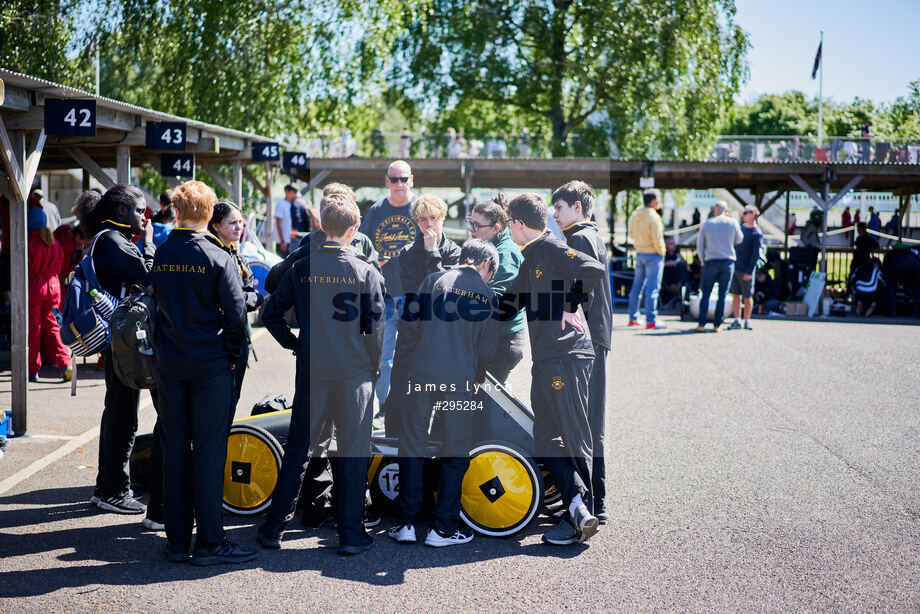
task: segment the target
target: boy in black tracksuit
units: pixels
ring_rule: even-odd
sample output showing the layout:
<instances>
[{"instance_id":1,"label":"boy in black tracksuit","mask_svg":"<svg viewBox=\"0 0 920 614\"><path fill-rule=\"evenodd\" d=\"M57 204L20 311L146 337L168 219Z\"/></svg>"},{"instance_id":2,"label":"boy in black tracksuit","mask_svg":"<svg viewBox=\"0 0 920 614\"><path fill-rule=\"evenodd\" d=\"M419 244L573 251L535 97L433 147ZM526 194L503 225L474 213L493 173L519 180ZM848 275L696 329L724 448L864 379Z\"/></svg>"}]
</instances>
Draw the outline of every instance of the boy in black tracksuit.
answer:
<instances>
[{"instance_id":1,"label":"boy in black tracksuit","mask_svg":"<svg viewBox=\"0 0 920 614\"><path fill-rule=\"evenodd\" d=\"M301 522L303 526L313 527L322 525L329 517L332 504L332 472L328 456L312 456L305 471L300 497L304 510ZM274 293L287 272L298 262L320 249L327 239L325 232L319 228L308 234L305 240L281 262L273 266L265 279L264 286L266 292ZM359 258L363 258L379 270L378 254L369 238L358 230L350 242ZM330 186L326 187L319 211L322 212ZM353 200L353 194L349 189L346 195L348 200Z\"/></svg>"},{"instance_id":2,"label":"boy in black tracksuit","mask_svg":"<svg viewBox=\"0 0 920 614\"><path fill-rule=\"evenodd\" d=\"M433 526L425 540L426 545L439 547L467 543L473 535L458 530L462 479L469 465L469 453L472 444L474 407L473 385L484 381L487 361L494 354L497 323L492 317L493 293L487 284L498 266L498 252L490 243L473 239L466 243L460 255L458 268L428 275L417 290L414 300L407 299L400 331L400 342L405 351L407 374L406 388L392 391L403 398L403 406L398 418L400 492L392 507L401 523L388 530L388 535L399 542L408 543L416 541L414 524L423 502L422 468L428 453L429 427L432 408L438 409L443 421L440 479Z\"/></svg>"},{"instance_id":3,"label":"boy in black tracksuit","mask_svg":"<svg viewBox=\"0 0 920 614\"><path fill-rule=\"evenodd\" d=\"M594 505L594 514L602 522L607 521L604 452L606 395L606 359L611 346L612 316L610 277L606 274L590 293L583 306L595 353L595 359L590 376L589 391L589 421L592 434L593 465L592 472L592 493ZM607 268L607 255L603 240L599 236L596 223L590 221L595 200L593 189L585 182L573 181L558 188L553 195L554 217L562 230L570 247L597 260Z\"/></svg>"},{"instance_id":4,"label":"boy in black tracksuit","mask_svg":"<svg viewBox=\"0 0 920 614\"><path fill-rule=\"evenodd\" d=\"M425 226L414 242L406 246L401 250L399 258L399 278L409 303L409 297L418 291L423 281L431 274L444 271L457 265L462 248L444 235L441 229L447 210L446 204L435 196L425 195L412 202L412 217L420 227ZM406 346L397 333L397 341L390 378L391 389L398 393L388 397L382 409L387 421L385 431L390 432L395 426L395 421L405 397L398 391L404 391L407 385L406 357ZM432 234L427 226L434 225L436 238L432 239L426 244L426 236ZM402 331L405 322L402 318L397 324L398 334ZM432 222L432 218L438 218Z\"/></svg>"},{"instance_id":5,"label":"boy in black tracksuit","mask_svg":"<svg viewBox=\"0 0 920 614\"><path fill-rule=\"evenodd\" d=\"M135 284L148 285L155 252L152 227L145 219L146 205L142 193L135 187L121 184L112 187L104 194L88 217L100 220L100 233L93 251L93 266L102 289L118 299L124 296L127 288ZM114 372L111 349L107 348L102 352L106 392L100 427L98 469L94 492L90 502L105 511L126 514L141 514L147 509L134 498L130 488L129 461L138 424L139 391L124 385ZM136 233L144 236L143 252L130 241ZM84 221L89 228L95 226L90 218Z\"/></svg>"},{"instance_id":6,"label":"boy in black tracksuit","mask_svg":"<svg viewBox=\"0 0 920 614\"><path fill-rule=\"evenodd\" d=\"M597 519L591 513L592 438L588 418L588 385L595 354L590 335L583 325L579 306L607 272L599 262L569 247L546 229L546 208L541 197L534 194L523 194L509 203L510 228L513 240L520 245L524 261L516 278L505 295L498 300L501 319L510 318L521 309L526 309L533 364L531 395L532 408L535 416L534 433L535 445L563 498L568 514L556 527L543 536L544 541L555 544L567 544L588 539L597 532Z\"/></svg>"},{"instance_id":7,"label":"boy in black tracksuit","mask_svg":"<svg viewBox=\"0 0 920 614\"><path fill-rule=\"evenodd\" d=\"M357 554L371 547L372 541L364 530L363 517L366 473L370 450L371 414L374 382L377 376L383 341L384 283L380 271L357 255L349 245L361 219L355 203L342 199L333 199L322 209L321 222L329 238L321 248L300 261L288 272L263 309L263 323L279 344L297 354L297 377L291 422L282 468L265 523L259 529L259 541L265 547L278 549L282 532L292 516L308 459L321 453L333 423L337 434L337 498L336 513L341 555ZM291 307L295 308L301 326L299 339L295 337L284 320L284 314Z\"/></svg>"},{"instance_id":8,"label":"boy in black tracksuit","mask_svg":"<svg viewBox=\"0 0 920 614\"><path fill-rule=\"evenodd\" d=\"M234 367L247 342L247 315L241 280L236 264L207 229L216 199L213 191L201 182L191 180L178 187L172 199L182 221L156 253L153 270L153 288L157 301L156 331L157 403L159 432L163 450L163 513L168 542L167 558L175 563L188 560L193 523L197 523L197 538L191 562L198 565L245 562L256 558L256 551L231 543L225 537L222 524L223 477L231 413L235 403Z\"/></svg>"}]
</instances>

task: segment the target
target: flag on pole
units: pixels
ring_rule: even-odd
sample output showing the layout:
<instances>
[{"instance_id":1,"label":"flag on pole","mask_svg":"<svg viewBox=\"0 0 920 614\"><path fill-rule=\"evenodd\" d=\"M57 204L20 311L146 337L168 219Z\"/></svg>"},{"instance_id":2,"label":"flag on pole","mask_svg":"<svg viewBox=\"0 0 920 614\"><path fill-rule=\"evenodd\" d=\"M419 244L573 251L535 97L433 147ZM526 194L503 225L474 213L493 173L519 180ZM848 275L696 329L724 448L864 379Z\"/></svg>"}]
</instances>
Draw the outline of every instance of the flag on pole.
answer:
<instances>
[{"instance_id":1,"label":"flag on pole","mask_svg":"<svg viewBox=\"0 0 920 614\"><path fill-rule=\"evenodd\" d=\"M815 58L811 75L812 80L815 79L822 61L822 52L823 40L819 45Z\"/></svg>"}]
</instances>

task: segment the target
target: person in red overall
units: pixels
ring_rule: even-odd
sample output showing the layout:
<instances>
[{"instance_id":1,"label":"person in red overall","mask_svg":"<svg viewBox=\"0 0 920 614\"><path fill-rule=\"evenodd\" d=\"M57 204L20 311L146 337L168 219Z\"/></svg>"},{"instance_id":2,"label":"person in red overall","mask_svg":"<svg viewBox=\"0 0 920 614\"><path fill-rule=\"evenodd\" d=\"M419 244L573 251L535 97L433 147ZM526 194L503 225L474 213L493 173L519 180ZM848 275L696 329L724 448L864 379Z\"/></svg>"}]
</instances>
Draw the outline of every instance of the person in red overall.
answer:
<instances>
[{"instance_id":1,"label":"person in red overall","mask_svg":"<svg viewBox=\"0 0 920 614\"><path fill-rule=\"evenodd\" d=\"M36 381L41 367L41 359L42 351L61 370L64 381L68 381L73 377L69 352L61 341L59 324L52 310L61 306L61 288L59 279L63 258L63 251L46 225L46 217L42 209L33 207L28 210L28 268L29 290L28 295L29 317L29 381Z\"/></svg>"}]
</instances>

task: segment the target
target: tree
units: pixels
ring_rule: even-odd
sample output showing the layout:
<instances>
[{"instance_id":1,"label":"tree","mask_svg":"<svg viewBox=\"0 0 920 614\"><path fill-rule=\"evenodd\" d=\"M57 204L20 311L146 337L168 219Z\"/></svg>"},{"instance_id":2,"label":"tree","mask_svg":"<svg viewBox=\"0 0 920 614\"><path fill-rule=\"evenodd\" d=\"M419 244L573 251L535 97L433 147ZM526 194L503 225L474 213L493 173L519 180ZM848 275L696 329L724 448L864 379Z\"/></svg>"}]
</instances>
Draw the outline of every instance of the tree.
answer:
<instances>
[{"instance_id":1,"label":"tree","mask_svg":"<svg viewBox=\"0 0 920 614\"><path fill-rule=\"evenodd\" d=\"M0 65L10 70L76 86L89 86L90 66L88 58L77 55L68 56L68 52L72 51L74 24L79 5L76 0L5 0L0 6Z\"/></svg>"},{"instance_id":2,"label":"tree","mask_svg":"<svg viewBox=\"0 0 920 614\"><path fill-rule=\"evenodd\" d=\"M511 125L517 116L534 130L546 128L552 135L553 155L563 155L573 149L568 137L575 131L583 131L581 147L588 147L597 155L607 155L611 145L625 155L645 155L656 149L666 155L686 155L705 146L702 135L711 134L746 76L745 55L748 45L745 33L734 23L734 0L544 0L522 3L511 0L430 0L413 5L406 33L397 40L389 83L408 99L425 103L443 117L480 115L479 110L500 114L496 124Z\"/></svg>"}]
</instances>

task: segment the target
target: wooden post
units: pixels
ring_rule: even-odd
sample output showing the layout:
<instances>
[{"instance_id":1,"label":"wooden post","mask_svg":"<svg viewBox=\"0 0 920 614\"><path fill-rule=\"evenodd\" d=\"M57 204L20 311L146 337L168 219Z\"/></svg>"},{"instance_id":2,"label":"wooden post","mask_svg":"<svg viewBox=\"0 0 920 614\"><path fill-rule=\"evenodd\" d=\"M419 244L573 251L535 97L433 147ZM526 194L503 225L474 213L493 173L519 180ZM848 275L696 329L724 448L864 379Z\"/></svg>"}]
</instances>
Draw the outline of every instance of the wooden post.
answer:
<instances>
[{"instance_id":1,"label":"wooden post","mask_svg":"<svg viewBox=\"0 0 920 614\"><path fill-rule=\"evenodd\" d=\"M116 149L116 183L126 185L131 183L131 154L129 146L120 145Z\"/></svg>"},{"instance_id":2,"label":"wooden post","mask_svg":"<svg viewBox=\"0 0 920 614\"><path fill-rule=\"evenodd\" d=\"M232 162L232 185L233 191L231 196L236 204L242 209L243 201L242 192L242 163L239 159Z\"/></svg>"},{"instance_id":3,"label":"wooden post","mask_svg":"<svg viewBox=\"0 0 920 614\"><path fill-rule=\"evenodd\" d=\"M12 426L16 435L22 435L27 431L28 371L28 301L27 257L27 200L45 142L44 129L35 132L27 151L25 131L8 132L0 115L0 156L9 181L2 186L11 193L7 195L10 202L10 251L11 355L12 368L11 391Z\"/></svg>"},{"instance_id":4,"label":"wooden post","mask_svg":"<svg viewBox=\"0 0 920 614\"><path fill-rule=\"evenodd\" d=\"M790 217L790 196L791 190L786 190L785 215L784 242L784 250L788 250L789 231Z\"/></svg>"},{"instance_id":5,"label":"wooden post","mask_svg":"<svg viewBox=\"0 0 920 614\"><path fill-rule=\"evenodd\" d=\"M274 235L276 226L273 214L273 208L274 204L272 198L272 174L271 163L265 162L266 180L264 194L266 202L266 228L269 230L266 233L266 240L265 247L270 251L275 251L275 246Z\"/></svg>"}]
</instances>

